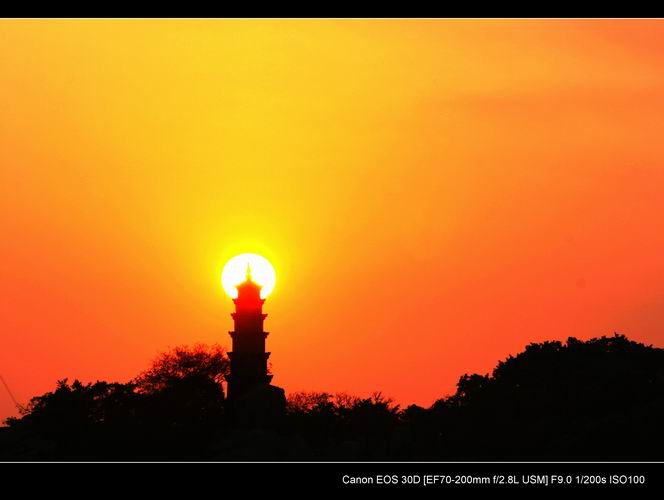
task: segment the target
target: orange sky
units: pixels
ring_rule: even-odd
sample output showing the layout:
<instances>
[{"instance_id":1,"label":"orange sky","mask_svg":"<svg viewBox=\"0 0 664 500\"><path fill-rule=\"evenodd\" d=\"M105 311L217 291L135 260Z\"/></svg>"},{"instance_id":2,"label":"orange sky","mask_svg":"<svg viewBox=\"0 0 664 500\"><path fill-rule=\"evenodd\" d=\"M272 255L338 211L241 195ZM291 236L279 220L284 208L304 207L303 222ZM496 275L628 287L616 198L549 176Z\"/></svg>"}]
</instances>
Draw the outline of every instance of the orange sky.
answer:
<instances>
[{"instance_id":1,"label":"orange sky","mask_svg":"<svg viewBox=\"0 0 664 500\"><path fill-rule=\"evenodd\" d=\"M534 341L624 333L635 340L664 345L664 21L432 20L254 20L1 20L0 27L0 370L21 403L54 387L57 378L126 381L168 347L196 342L230 344L232 304L218 282L223 263L235 253L259 252L274 262L279 282L265 305L275 384L294 390L348 391L364 396L378 389L402 402L426 405L451 392L463 372L488 372L497 362ZM15 412L3 387L0 391L0 419Z\"/></svg>"}]
</instances>

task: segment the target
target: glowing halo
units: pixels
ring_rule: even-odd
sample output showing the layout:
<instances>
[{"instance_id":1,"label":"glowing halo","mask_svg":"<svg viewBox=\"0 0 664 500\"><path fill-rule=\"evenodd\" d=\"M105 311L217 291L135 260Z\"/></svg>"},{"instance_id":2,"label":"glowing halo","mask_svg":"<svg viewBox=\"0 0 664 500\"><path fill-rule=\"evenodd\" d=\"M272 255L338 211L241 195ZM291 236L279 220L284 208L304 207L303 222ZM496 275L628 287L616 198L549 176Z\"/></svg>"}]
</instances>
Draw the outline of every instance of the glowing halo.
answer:
<instances>
[{"instance_id":1,"label":"glowing halo","mask_svg":"<svg viewBox=\"0 0 664 500\"><path fill-rule=\"evenodd\" d=\"M226 263L222 271L221 280L224 291L232 298L237 298L237 291L236 286L247 280L247 266L249 266L252 281L261 286L261 298L265 298L273 291L276 281L276 274L274 269L268 260L258 254L250 253L243 253L232 258Z\"/></svg>"}]
</instances>

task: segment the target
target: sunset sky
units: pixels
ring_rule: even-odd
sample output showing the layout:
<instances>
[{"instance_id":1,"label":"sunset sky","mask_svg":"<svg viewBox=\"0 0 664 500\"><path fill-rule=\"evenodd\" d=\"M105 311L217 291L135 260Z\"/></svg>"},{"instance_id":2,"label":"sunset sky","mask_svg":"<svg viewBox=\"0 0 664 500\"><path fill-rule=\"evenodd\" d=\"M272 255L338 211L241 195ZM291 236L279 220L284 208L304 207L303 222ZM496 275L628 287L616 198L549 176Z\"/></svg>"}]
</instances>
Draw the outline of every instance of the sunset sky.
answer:
<instances>
[{"instance_id":1,"label":"sunset sky","mask_svg":"<svg viewBox=\"0 0 664 500\"><path fill-rule=\"evenodd\" d=\"M0 20L0 372L20 402L54 388L57 379L128 381L168 347L199 342L229 346L233 304L220 286L223 263L236 254L253 251L271 260L278 283L264 305L275 384L289 391L345 391L365 397L376 389L404 404L428 405L453 391L462 373L487 373L501 360L532 342L619 333L649 344L664 346L664 20ZM0 420L16 412L4 388L0 387Z\"/></svg>"}]
</instances>

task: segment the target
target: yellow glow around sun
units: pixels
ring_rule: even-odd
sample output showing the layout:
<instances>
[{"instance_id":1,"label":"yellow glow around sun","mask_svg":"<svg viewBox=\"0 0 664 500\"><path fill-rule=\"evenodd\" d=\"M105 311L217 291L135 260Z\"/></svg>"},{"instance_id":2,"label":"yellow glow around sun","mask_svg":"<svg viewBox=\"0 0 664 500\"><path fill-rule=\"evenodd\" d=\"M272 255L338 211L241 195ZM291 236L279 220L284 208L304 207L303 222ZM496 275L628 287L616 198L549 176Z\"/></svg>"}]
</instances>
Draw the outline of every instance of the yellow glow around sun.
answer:
<instances>
[{"instance_id":1,"label":"yellow glow around sun","mask_svg":"<svg viewBox=\"0 0 664 500\"><path fill-rule=\"evenodd\" d=\"M236 298L238 294L236 287L246 280L247 265L249 265L251 273L252 280L261 286L261 298L265 298L273 291L276 281L276 274L274 269L268 260L258 254L248 253L244 253L231 258L226 264L223 269L221 279L224 290L231 298Z\"/></svg>"}]
</instances>

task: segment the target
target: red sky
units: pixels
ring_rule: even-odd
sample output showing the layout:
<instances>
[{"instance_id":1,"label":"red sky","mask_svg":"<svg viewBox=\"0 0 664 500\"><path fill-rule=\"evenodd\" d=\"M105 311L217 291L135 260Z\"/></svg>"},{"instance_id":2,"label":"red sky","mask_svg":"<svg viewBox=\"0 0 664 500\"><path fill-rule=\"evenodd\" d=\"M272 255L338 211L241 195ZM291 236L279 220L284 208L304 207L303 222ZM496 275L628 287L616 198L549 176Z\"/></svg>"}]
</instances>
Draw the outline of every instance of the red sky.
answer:
<instances>
[{"instance_id":1,"label":"red sky","mask_svg":"<svg viewBox=\"0 0 664 500\"><path fill-rule=\"evenodd\" d=\"M278 283L265 305L275 383L288 390L346 391L364 396L377 389L401 402L426 405L451 392L462 373L490 371L499 360L521 351L528 342L621 333L642 342L664 345L664 144L664 21L417 20L207 20L1 20L0 25L0 372L21 402L54 388L57 378L128 381L168 347L196 342L230 344L232 302L223 293L219 278L224 261L240 252L258 252L273 261ZM0 419L15 413L4 388L0 397Z\"/></svg>"}]
</instances>

